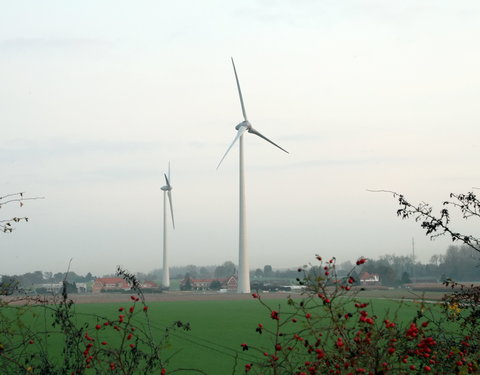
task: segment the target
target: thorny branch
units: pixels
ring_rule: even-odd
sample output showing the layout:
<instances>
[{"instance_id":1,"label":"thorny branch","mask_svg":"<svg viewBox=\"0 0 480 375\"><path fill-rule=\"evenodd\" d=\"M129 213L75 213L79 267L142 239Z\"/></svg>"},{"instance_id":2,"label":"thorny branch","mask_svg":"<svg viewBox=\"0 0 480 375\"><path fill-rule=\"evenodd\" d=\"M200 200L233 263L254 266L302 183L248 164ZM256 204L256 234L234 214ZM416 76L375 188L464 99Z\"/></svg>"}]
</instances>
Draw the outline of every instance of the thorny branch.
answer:
<instances>
[{"instance_id":1,"label":"thorny branch","mask_svg":"<svg viewBox=\"0 0 480 375\"><path fill-rule=\"evenodd\" d=\"M5 195L0 197L0 209L7 204L14 202L19 202L21 208L24 204L23 201L31 200L44 199L44 197L24 197L25 192L21 192L15 193ZM14 218L0 220L0 231L3 231L5 233L10 233L14 230L13 223L17 223L21 221L29 222L27 217L12 217Z\"/></svg>"},{"instance_id":2,"label":"thorny branch","mask_svg":"<svg viewBox=\"0 0 480 375\"><path fill-rule=\"evenodd\" d=\"M453 241L460 241L476 251L480 252L480 239L471 235L466 235L453 230L450 223L450 213L447 205L459 209L465 219L473 217L480 217L480 202L474 193L470 192L466 194L450 194L451 201L445 201L439 215L434 215L432 207L428 203L422 202L417 205L411 203L401 194L387 190L366 190L370 192L385 192L393 195L393 197L398 199L398 203L400 207L397 211L397 215L403 219L408 219L413 217L415 221L419 222L422 229L426 230L426 235L430 235L432 239L446 234L450 236Z\"/></svg>"}]
</instances>

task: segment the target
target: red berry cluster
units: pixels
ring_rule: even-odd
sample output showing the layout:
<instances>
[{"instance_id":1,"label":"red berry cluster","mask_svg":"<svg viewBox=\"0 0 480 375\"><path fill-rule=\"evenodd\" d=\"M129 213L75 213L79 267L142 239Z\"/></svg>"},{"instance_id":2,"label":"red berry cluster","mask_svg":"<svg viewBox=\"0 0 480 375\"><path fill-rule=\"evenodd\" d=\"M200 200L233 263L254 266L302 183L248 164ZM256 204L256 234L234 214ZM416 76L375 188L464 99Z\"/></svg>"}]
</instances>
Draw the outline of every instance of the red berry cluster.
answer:
<instances>
[{"instance_id":1,"label":"red berry cluster","mask_svg":"<svg viewBox=\"0 0 480 375\"><path fill-rule=\"evenodd\" d=\"M300 283L306 287L305 297L300 300L289 299L290 310L282 310L282 321L277 310L269 310L270 318L275 321L273 328L259 324L255 331L272 336L274 344L274 354L262 350L265 360L256 365L259 374L283 373L286 368L292 369L289 373L297 375L308 375L333 374L337 375L378 374L386 375L431 373L444 375L458 373L476 373L480 359L480 344L467 336L460 339L450 335L448 343L437 338L438 323L433 326L428 320L421 322L425 305L407 326L397 320L387 316L379 320L378 313L369 304L355 299L359 289L353 289L351 293L347 293L357 280L350 275L340 281L336 280L335 259L324 261L321 256L316 256L321 265L303 270L305 277ZM357 266L364 265L367 259L362 257L356 261ZM246 365L245 372L250 371L252 367ZM260 300L259 294L255 293L253 297ZM444 350L453 346L456 350ZM432 310L437 308L432 305Z\"/></svg>"},{"instance_id":2,"label":"red berry cluster","mask_svg":"<svg viewBox=\"0 0 480 375\"><path fill-rule=\"evenodd\" d=\"M96 338L92 337L87 330L84 334L85 344L85 350L82 352L85 359L86 368L91 368L95 361L95 366L98 366L105 362L112 371L117 370L121 365L118 360L120 353L126 353L123 350L123 342L133 354L137 351L137 345L131 341L137 340L135 333L135 327L131 325L131 320L135 313L135 308L140 299L135 296L130 296L133 303L127 310L122 306L118 308L118 319L110 321L109 320L95 324ZM121 334L121 343L119 348L110 347L108 342L99 338L103 330L111 328ZM146 313L148 310L148 306L144 305L142 310ZM166 374L166 369L161 369L161 375ZM95 343L98 341L100 345L96 346ZM110 359L116 359L112 362Z\"/></svg>"},{"instance_id":3,"label":"red berry cluster","mask_svg":"<svg viewBox=\"0 0 480 375\"><path fill-rule=\"evenodd\" d=\"M271 314L271 319L279 321L277 320L281 319L279 318L279 314L278 311L274 310L272 310L270 316Z\"/></svg>"}]
</instances>

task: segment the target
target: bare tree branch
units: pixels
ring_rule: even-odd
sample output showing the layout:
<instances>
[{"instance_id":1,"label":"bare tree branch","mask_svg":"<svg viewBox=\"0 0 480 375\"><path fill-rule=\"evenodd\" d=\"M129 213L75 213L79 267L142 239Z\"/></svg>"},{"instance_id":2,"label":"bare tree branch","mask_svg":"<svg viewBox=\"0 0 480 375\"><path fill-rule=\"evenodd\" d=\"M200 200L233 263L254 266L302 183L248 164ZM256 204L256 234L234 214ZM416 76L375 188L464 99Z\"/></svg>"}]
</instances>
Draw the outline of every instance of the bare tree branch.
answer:
<instances>
[{"instance_id":1,"label":"bare tree branch","mask_svg":"<svg viewBox=\"0 0 480 375\"><path fill-rule=\"evenodd\" d=\"M7 204L14 202L19 202L21 208L24 204L24 201L30 200L45 199L44 197L24 197L25 192L21 192L15 193L5 195L0 197L0 209ZM0 231L6 233L10 233L14 230L13 223L17 223L23 220L24 221L28 222L28 217L12 217L14 218L0 220ZM16 197L18 198L11 198Z\"/></svg>"},{"instance_id":2,"label":"bare tree branch","mask_svg":"<svg viewBox=\"0 0 480 375\"><path fill-rule=\"evenodd\" d=\"M411 203L401 194L392 191L384 190L372 190L368 189L369 192L379 192L392 194L394 198L398 199L398 203L400 207L397 211L397 215L403 219L407 219L411 218L420 223L421 228L426 231L426 235L430 235L431 239L444 235L449 235L452 241L460 241L476 251L480 252L480 239L472 235L466 235L458 232L452 229L450 221L450 212L446 206L450 206L459 209L465 219L473 217L480 217L480 202L474 193L460 194L449 194L453 201L447 201L443 202L444 208L441 209L439 215L432 214L433 209L428 203L422 202L415 205Z\"/></svg>"}]
</instances>

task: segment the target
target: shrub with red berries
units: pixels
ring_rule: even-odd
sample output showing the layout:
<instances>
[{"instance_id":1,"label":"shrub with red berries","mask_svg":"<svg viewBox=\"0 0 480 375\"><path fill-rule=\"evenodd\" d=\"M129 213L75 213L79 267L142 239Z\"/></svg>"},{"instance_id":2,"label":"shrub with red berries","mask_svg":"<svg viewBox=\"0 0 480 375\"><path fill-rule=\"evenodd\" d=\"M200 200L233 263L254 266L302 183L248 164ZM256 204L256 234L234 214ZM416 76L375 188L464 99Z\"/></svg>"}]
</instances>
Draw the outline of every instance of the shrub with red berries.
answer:
<instances>
[{"instance_id":1,"label":"shrub with red berries","mask_svg":"<svg viewBox=\"0 0 480 375\"><path fill-rule=\"evenodd\" d=\"M346 278L337 278L335 258L325 260L317 255L317 265L299 270L304 276L299 282L306 290L301 300L288 298L288 307L281 310L270 308L257 292L252 295L267 309L270 319L265 318L256 328L257 333L269 336L274 346L265 348L249 345L250 349L263 353L256 363L245 367L245 371L260 374L309 374L343 374L347 375L362 374L416 374L429 372L433 374L459 374L478 373L480 357L479 332L471 316L467 316L446 307L450 314L443 314L439 306L423 303L414 316L398 318L395 314L379 317L371 303L360 299L360 288L354 286L353 270ZM468 330L468 336L461 330L447 329L448 319L460 321ZM459 307L461 298L451 299L447 302ZM367 259L362 257L356 261L357 267L366 263ZM471 305L479 306L479 299Z\"/></svg>"},{"instance_id":2,"label":"shrub with red berries","mask_svg":"<svg viewBox=\"0 0 480 375\"><path fill-rule=\"evenodd\" d=\"M52 327L46 326L46 331L33 329L22 321L23 315L30 316L37 300L27 299L31 304L15 306L16 314L5 315L4 311L9 309L9 301L0 300L0 374L10 375L23 374L68 375L108 375L166 374L170 357L163 354L168 338L168 332L177 329L189 330L189 324L177 320L162 331L150 329L149 311L135 276L121 271L135 293L130 298L128 305L114 307L109 317L90 316L91 323L82 323L76 314L74 304L64 289L61 297L48 305L43 304L42 308L53 315ZM56 341L58 337L63 346L54 345L56 350L46 351L52 339Z\"/></svg>"}]
</instances>

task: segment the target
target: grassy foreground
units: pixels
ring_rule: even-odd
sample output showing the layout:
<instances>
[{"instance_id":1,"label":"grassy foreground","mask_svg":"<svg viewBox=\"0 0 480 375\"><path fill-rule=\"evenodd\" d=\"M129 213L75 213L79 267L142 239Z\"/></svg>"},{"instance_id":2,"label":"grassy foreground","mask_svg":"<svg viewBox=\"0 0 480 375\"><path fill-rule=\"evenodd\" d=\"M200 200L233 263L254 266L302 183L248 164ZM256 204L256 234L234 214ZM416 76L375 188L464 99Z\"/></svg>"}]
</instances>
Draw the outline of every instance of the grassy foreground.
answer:
<instances>
[{"instance_id":1,"label":"grassy foreground","mask_svg":"<svg viewBox=\"0 0 480 375\"><path fill-rule=\"evenodd\" d=\"M157 337L161 337L166 327L179 320L190 323L191 330L186 331L181 328L169 331L169 345L165 347L165 356L172 356L169 368L194 368L203 370L208 374L234 374L243 374L245 364L262 357L262 352L242 351L241 344L246 343L269 350L273 345L265 335L258 334L255 330L260 322L267 328L272 322L269 311L256 300L215 301L148 302L151 327ZM95 331L95 325L106 320L113 320L117 318L120 306L129 309L130 303L94 303L75 305L75 318L78 324L88 324L90 335L97 334L99 339L114 343L119 337L112 332L105 330ZM62 337L51 328L52 313L47 307L38 306L31 309L29 313L22 316L24 325L31 326L32 332L50 332L39 334L37 337L48 341L48 351L53 354L60 345ZM395 318L398 323L410 322L420 305L416 303L382 299L372 299L370 306L370 311L380 317L387 315ZM281 316L290 309L285 299L265 301L271 308L279 311ZM146 326L143 311L138 311L134 317L134 324L140 328ZM12 309L12 314L16 311Z\"/></svg>"}]
</instances>

